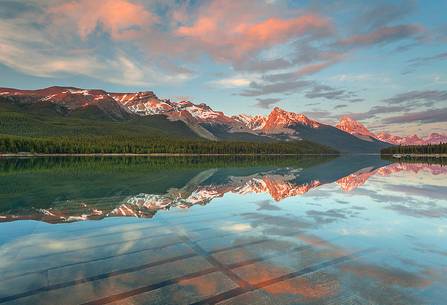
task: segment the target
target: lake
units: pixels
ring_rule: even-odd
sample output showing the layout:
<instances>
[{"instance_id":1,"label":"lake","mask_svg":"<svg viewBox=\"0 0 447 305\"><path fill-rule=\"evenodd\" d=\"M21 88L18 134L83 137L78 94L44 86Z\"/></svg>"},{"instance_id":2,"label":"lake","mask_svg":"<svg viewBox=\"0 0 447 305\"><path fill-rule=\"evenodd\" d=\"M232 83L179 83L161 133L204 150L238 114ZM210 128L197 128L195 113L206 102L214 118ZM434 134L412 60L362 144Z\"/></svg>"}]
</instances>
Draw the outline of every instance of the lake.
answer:
<instances>
[{"instance_id":1,"label":"lake","mask_svg":"<svg viewBox=\"0 0 447 305\"><path fill-rule=\"evenodd\" d=\"M399 163L374 156L309 157L238 157L76 158L18 158L0 159L0 304L313 304L442 305L447 303L447 166L420 161Z\"/></svg>"}]
</instances>

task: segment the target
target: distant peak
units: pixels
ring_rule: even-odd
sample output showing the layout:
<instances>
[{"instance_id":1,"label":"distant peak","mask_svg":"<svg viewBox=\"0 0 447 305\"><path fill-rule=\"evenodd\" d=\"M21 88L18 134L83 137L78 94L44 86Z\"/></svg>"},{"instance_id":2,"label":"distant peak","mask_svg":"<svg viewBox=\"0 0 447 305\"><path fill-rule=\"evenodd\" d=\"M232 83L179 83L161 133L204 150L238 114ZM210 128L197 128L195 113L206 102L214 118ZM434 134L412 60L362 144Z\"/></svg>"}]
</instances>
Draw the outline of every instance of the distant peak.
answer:
<instances>
[{"instance_id":1,"label":"distant peak","mask_svg":"<svg viewBox=\"0 0 447 305\"><path fill-rule=\"evenodd\" d=\"M349 116L341 116L339 123L335 127L345 132L358 136L365 136L374 138L378 138L375 134L368 130L368 128L361 123Z\"/></svg>"},{"instance_id":2,"label":"distant peak","mask_svg":"<svg viewBox=\"0 0 447 305\"><path fill-rule=\"evenodd\" d=\"M272 111L270 112L273 113L289 113L289 112L279 107L274 107Z\"/></svg>"},{"instance_id":3,"label":"distant peak","mask_svg":"<svg viewBox=\"0 0 447 305\"><path fill-rule=\"evenodd\" d=\"M346 121L353 122L357 122L358 124L358 121L353 118L349 116L345 115L346 116L342 116L340 119L340 122Z\"/></svg>"}]
</instances>

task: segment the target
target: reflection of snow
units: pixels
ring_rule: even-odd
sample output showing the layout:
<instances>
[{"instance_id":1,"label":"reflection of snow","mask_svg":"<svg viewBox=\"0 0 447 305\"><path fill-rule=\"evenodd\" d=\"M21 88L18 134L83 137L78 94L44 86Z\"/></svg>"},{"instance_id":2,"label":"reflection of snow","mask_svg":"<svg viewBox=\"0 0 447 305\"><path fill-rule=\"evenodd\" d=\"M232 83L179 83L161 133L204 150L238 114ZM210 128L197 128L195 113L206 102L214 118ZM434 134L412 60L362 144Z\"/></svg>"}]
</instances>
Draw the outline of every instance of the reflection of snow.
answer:
<instances>
[{"instance_id":1,"label":"reflection of snow","mask_svg":"<svg viewBox=\"0 0 447 305\"><path fill-rule=\"evenodd\" d=\"M447 167L435 164L415 163L394 163L374 170L367 168L339 179L335 182L341 187L343 191L348 192L352 191L361 186L365 184L369 178L375 175L384 176L389 176L396 173L403 172L407 172L418 173L422 171L426 171L434 175L438 175L447 174Z\"/></svg>"},{"instance_id":2,"label":"reflection of snow","mask_svg":"<svg viewBox=\"0 0 447 305\"><path fill-rule=\"evenodd\" d=\"M320 181L312 180L299 184L295 183L303 169L285 168L280 168L275 170L262 172L248 176L229 176L220 184L202 184L216 171L202 172L199 176L192 179L181 189L172 189L163 194L151 194L143 193L125 198L106 198L84 201L68 201L64 204L47 209L31 209L19 215L6 215L0 216L1 221L10 221L22 219L36 219L51 223L70 222L116 216L151 218L157 211L173 208L187 209L195 205L206 205L214 199L223 197L226 193L231 193L243 195L251 193L267 193L276 201L280 201L286 198L305 194L308 191L321 185ZM375 175L386 176L403 171L415 173L422 171L427 171L434 175L447 174L447 168L439 165L394 163L378 169L366 168L339 179L336 182L344 192L349 192L365 184L370 177ZM110 203L111 199L118 201L118 205ZM433 213L442 211L432 210ZM101 204L100 208L95 204Z\"/></svg>"}]
</instances>

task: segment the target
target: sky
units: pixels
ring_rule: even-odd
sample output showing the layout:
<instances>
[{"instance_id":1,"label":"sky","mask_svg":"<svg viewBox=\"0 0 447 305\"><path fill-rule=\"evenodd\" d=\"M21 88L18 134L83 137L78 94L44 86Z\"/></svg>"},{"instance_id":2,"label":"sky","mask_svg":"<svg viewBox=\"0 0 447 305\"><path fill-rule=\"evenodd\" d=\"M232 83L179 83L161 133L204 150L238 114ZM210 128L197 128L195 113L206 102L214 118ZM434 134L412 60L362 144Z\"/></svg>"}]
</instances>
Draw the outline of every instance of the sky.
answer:
<instances>
[{"instance_id":1,"label":"sky","mask_svg":"<svg viewBox=\"0 0 447 305\"><path fill-rule=\"evenodd\" d=\"M276 106L306 115L324 123L335 124L341 116L348 115L362 122L373 131L386 131L401 135L418 134L424 136L432 132L447 133L447 1L360 1L212 0L206 1L150 0L0 0L0 87L35 89L56 85L103 89L116 92L153 91L161 98L184 99L206 104L228 114L267 114Z\"/></svg>"}]
</instances>

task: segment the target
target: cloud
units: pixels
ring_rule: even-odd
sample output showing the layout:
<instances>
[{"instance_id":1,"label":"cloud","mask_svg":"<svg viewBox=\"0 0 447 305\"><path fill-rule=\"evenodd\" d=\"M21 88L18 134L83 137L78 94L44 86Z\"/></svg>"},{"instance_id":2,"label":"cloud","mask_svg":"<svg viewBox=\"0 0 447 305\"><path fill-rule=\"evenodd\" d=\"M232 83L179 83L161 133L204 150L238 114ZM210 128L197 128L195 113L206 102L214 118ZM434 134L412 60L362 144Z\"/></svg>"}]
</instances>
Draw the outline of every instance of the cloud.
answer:
<instances>
[{"instance_id":1,"label":"cloud","mask_svg":"<svg viewBox=\"0 0 447 305\"><path fill-rule=\"evenodd\" d=\"M331 76L331 80L339 81L342 82L347 81L351 82L362 81L371 81L373 78L375 82L379 78L374 76L370 74L339 74L332 77Z\"/></svg>"},{"instance_id":2,"label":"cloud","mask_svg":"<svg viewBox=\"0 0 447 305\"><path fill-rule=\"evenodd\" d=\"M296 37L303 37L307 35L328 35L331 31L331 24L327 18L314 14L304 14L291 18L272 17L262 18L262 15L254 16L237 14L235 10L239 10L241 5L246 9L245 4L239 4L235 1L225 1L215 0L205 7L201 9L195 20L189 25L183 25L177 28L175 32L177 36L187 38L194 42L200 46L215 58L238 61L262 50L278 44L284 43ZM258 10L255 5L249 8L255 12Z\"/></svg>"},{"instance_id":3,"label":"cloud","mask_svg":"<svg viewBox=\"0 0 447 305\"><path fill-rule=\"evenodd\" d=\"M440 61L447 60L447 52L443 52L435 55L418 57L411 59L407 61L409 64L406 71L405 71L401 74L408 74L412 72L418 67L434 63Z\"/></svg>"},{"instance_id":4,"label":"cloud","mask_svg":"<svg viewBox=\"0 0 447 305\"><path fill-rule=\"evenodd\" d=\"M306 103L305 106L314 106L322 104L319 102L314 102L316 103Z\"/></svg>"},{"instance_id":5,"label":"cloud","mask_svg":"<svg viewBox=\"0 0 447 305\"><path fill-rule=\"evenodd\" d=\"M313 82L304 80L297 80L295 81L290 81L271 83L267 83L251 82L248 89L243 90L240 94L242 96L258 96L276 93L290 94L296 92L309 86L313 84Z\"/></svg>"},{"instance_id":6,"label":"cloud","mask_svg":"<svg viewBox=\"0 0 447 305\"><path fill-rule=\"evenodd\" d=\"M137 31L136 24L143 25L148 23L132 15L137 13L136 9L140 9L139 16L149 17L140 7L125 1L113 1L113 9L121 9L120 16L108 14L108 8L96 9L96 13L91 15L90 23L81 19L72 18L75 14L80 14L81 5L92 5L107 4L108 2L91 1L67 2L65 5L74 5L74 11L63 12L63 5L52 7L42 6L40 10L26 11L15 19L0 20L0 63L23 73L40 77L51 77L62 78L68 75L83 75L112 83L129 86L145 86L157 83L171 83L189 79L193 76L191 71L160 60L150 61L143 57L134 56L136 52L124 52L121 46L110 44L108 50L89 47L89 41L83 41L82 38L86 39L100 28L109 32L111 36L121 39ZM87 11L94 8L84 7ZM54 16L60 11L61 16Z\"/></svg>"},{"instance_id":7,"label":"cloud","mask_svg":"<svg viewBox=\"0 0 447 305\"><path fill-rule=\"evenodd\" d=\"M105 0L99 1L79 0L65 3L48 9L49 19L53 26L68 28L74 25L81 39L85 39L99 28L110 34L113 39L128 39L134 37L143 28L153 24L158 21L158 17L148 10L143 5L124 0Z\"/></svg>"},{"instance_id":8,"label":"cloud","mask_svg":"<svg viewBox=\"0 0 447 305\"><path fill-rule=\"evenodd\" d=\"M379 114L393 113L398 112L404 111L408 111L414 107L410 106L390 106L376 105L378 106L374 106L367 112L365 112L365 115L370 118L375 116Z\"/></svg>"},{"instance_id":9,"label":"cloud","mask_svg":"<svg viewBox=\"0 0 447 305\"><path fill-rule=\"evenodd\" d=\"M339 105L335 105L334 108L335 109L347 108L345 107L349 106L345 104L341 104Z\"/></svg>"},{"instance_id":10,"label":"cloud","mask_svg":"<svg viewBox=\"0 0 447 305\"><path fill-rule=\"evenodd\" d=\"M402 115L390 117L382 119L382 122L386 124L392 124L411 123L415 122L426 123L434 123L447 122L447 108L439 108L437 109L432 109L424 111L415 112L407 113Z\"/></svg>"},{"instance_id":11,"label":"cloud","mask_svg":"<svg viewBox=\"0 0 447 305\"><path fill-rule=\"evenodd\" d=\"M398 94L390 98L385 99L382 101L391 104L413 103L416 102L436 102L447 101L447 90L429 90L425 91L412 91Z\"/></svg>"},{"instance_id":12,"label":"cloud","mask_svg":"<svg viewBox=\"0 0 447 305\"><path fill-rule=\"evenodd\" d=\"M391 98L385 99L382 101L388 103L387 105L378 105L371 107L368 111L364 112L350 113L346 113L344 114L358 120L374 118L380 115L386 114L397 113L403 112L406 113L419 107L424 106L428 107L432 106L433 102L432 100L419 100L424 97L427 99L438 99L442 97L442 95L439 91L437 94L429 93L432 91L427 91L423 93L419 91L417 92L415 91L412 93L399 94Z\"/></svg>"},{"instance_id":13,"label":"cloud","mask_svg":"<svg viewBox=\"0 0 447 305\"><path fill-rule=\"evenodd\" d=\"M306 76L314 74L339 62L343 58L343 54L334 52L326 52L306 45L305 47L301 46L297 49L293 59L286 61L288 63L288 67L294 67L295 71L282 73L264 75L263 80L274 82L279 81L291 81Z\"/></svg>"},{"instance_id":14,"label":"cloud","mask_svg":"<svg viewBox=\"0 0 447 305\"><path fill-rule=\"evenodd\" d=\"M307 64L320 61L333 61L340 58L342 54L338 51L329 49L323 45L319 45L319 48L312 45L312 41L305 40L303 41L298 41L293 44L295 48L293 52L292 58L292 62L296 64Z\"/></svg>"},{"instance_id":15,"label":"cloud","mask_svg":"<svg viewBox=\"0 0 447 305\"><path fill-rule=\"evenodd\" d=\"M317 110L313 111L305 111L304 114L309 117L316 119L323 119L328 118L332 116L332 112L324 110Z\"/></svg>"},{"instance_id":16,"label":"cloud","mask_svg":"<svg viewBox=\"0 0 447 305\"><path fill-rule=\"evenodd\" d=\"M372 31L362 34L354 35L350 37L340 40L336 43L338 46L351 47L355 47L368 46L376 44L385 44L395 42L400 40L409 39L420 38L425 31L421 26L417 25L399 25L395 26L388 26L382 27Z\"/></svg>"},{"instance_id":17,"label":"cloud","mask_svg":"<svg viewBox=\"0 0 447 305\"><path fill-rule=\"evenodd\" d=\"M287 60L282 58L272 59L265 59L249 58L249 59L241 61L236 62L234 65L235 70L241 70L249 72L264 72L274 70L282 69L290 67L293 64Z\"/></svg>"},{"instance_id":18,"label":"cloud","mask_svg":"<svg viewBox=\"0 0 447 305\"><path fill-rule=\"evenodd\" d=\"M15 18L20 15L33 10L38 10L39 8L33 4L31 3L18 2L18 1L3 0L1 3L2 7L0 11L0 17L6 19L11 19Z\"/></svg>"},{"instance_id":19,"label":"cloud","mask_svg":"<svg viewBox=\"0 0 447 305\"><path fill-rule=\"evenodd\" d=\"M267 109L271 108L272 105L276 104L282 100L278 98L264 98L266 99L261 98L257 98L257 103L254 105L258 107Z\"/></svg>"},{"instance_id":20,"label":"cloud","mask_svg":"<svg viewBox=\"0 0 447 305\"><path fill-rule=\"evenodd\" d=\"M124 76L123 83L139 85L191 78L191 73L177 73L179 62L193 62L205 54L217 62L229 62L235 70L257 72L288 68L291 64L290 59L276 58L261 58L261 52L303 38L314 40L321 37L329 37L333 32L329 18L313 12L289 8L274 2L212 0L198 5L187 2L180 4L176 1L148 2L125 0L113 0L95 1L83 0L59 1L55 0L42 2L35 1L25 4L20 2L5 1L5 8L11 15L7 22L1 21L10 28L1 27L0 40L4 54L0 62L30 75L52 77L60 73L88 75L92 77L118 82ZM310 74L325 68L325 63L314 63L307 67L302 67L302 74ZM241 80L222 81L221 86L236 87L250 84ZM20 51L16 56L11 57L5 54L13 54ZM124 50L126 54L125 59L120 55ZM118 68L118 63L124 64L122 68ZM38 59L29 64L31 58ZM111 62L111 67L103 67Z\"/></svg>"},{"instance_id":21,"label":"cloud","mask_svg":"<svg viewBox=\"0 0 447 305\"><path fill-rule=\"evenodd\" d=\"M380 27L401 19L410 13L414 10L416 6L414 1L401 1L397 3L380 3L377 5L373 5L369 6L365 13L360 15L357 20L356 25L372 29Z\"/></svg>"},{"instance_id":22,"label":"cloud","mask_svg":"<svg viewBox=\"0 0 447 305\"><path fill-rule=\"evenodd\" d=\"M46 40L43 34L39 31L32 28L24 28L22 25L9 22L0 21L0 62L14 69L27 74L45 77L53 76L58 73L67 73L74 72L74 74L82 74L86 75L94 73L96 70L101 68L101 64L93 57L88 54L83 54L79 56L70 51L65 54L42 52L38 50L43 49L51 48L52 44ZM30 52L30 45L37 46L39 49L35 50L31 57Z\"/></svg>"},{"instance_id":23,"label":"cloud","mask_svg":"<svg viewBox=\"0 0 447 305\"><path fill-rule=\"evenodd\" d=\"M420 57L418 57L408 60L409 66L410 69L413 69L417 67L430 64L436 62L440 61L447 60L447 52L443 52L432 56ZM412 72L412 70L411 70L404 72L404 74L406 74L410 72Z\"/></svg>"},{"instance_id":24,"label":"cloud","mask_svg":"<svg viewBox=\"0 0 447 305\"><path fill-rule=\"evenodd\" d=\"M351 100L356 97L356 94L350 91L348 91L341 89L336 89L330 86L324 85L315 85L310 91L306 92L305 97L312 99L317 98L323 98L331 100Z\"/></svg>"},{"instance_id":25,"label":"cloud","mask_svg":"<svg viewBox=\"0 0 447 305\"><path fill-rule=\"evenodd\" d=\"M246 78L240 77L230 77L232 78L227 78L223 79L210 81L209 84L214 87L221 88L230 88L245 87L249 85L250 84L250 80Z\"/></svg>"},{"instance_id":26,"label":"cloud","mask_svg":"<svg viewBox=\"0 0 447 305\"><path fill-rule=\"evenodd\" d=\"M336 62L334 61L329 61L325 62L318 63L312 64L310 64L300 68L296 73L298 77L299 77L316 73L334 64Z\"/></svg>"}]
</instances>

